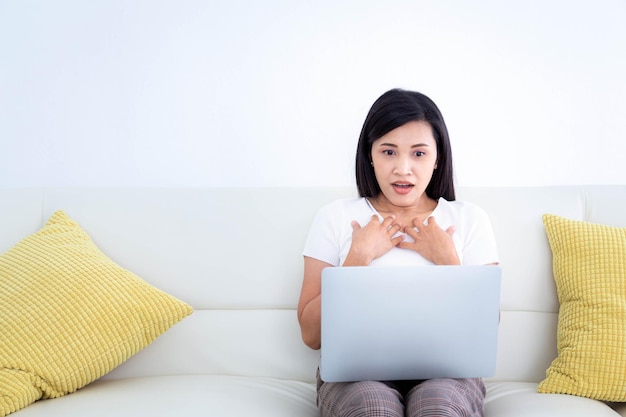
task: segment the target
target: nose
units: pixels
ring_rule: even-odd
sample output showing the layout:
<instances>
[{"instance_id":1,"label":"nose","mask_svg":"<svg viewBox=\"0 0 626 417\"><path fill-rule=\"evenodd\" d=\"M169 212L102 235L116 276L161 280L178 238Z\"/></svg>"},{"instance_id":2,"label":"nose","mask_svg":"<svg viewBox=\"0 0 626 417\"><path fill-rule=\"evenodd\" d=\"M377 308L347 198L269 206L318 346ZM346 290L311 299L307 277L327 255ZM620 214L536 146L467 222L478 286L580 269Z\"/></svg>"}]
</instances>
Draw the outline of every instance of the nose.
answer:
<instances>
[{"instance_id":1,"label":"nose","mask_svg":"<svg viewBox=\"0 0 626 417\"><path fill-rule=\"evenodd\" d=\"M393 172L394 175L398 175L403 176L410 175L412 174L412 170L410 162L407 158L398 158L394 169Z\"/></svg>"}]
</instances>

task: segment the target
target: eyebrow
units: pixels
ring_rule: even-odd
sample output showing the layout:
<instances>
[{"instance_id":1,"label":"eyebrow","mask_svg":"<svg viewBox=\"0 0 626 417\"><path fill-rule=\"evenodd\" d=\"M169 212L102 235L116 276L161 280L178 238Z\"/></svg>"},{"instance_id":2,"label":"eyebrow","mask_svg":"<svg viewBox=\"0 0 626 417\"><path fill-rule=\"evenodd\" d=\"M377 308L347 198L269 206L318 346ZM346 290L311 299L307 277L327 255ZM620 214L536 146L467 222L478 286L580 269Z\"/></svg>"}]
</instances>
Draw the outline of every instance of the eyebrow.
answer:
<instances>
[{"instance_id":1,"label":"eyebrow","mask_svg":"<svg viewBox=\"0 0 626 417\"><path fill-rule=\"evenodd\" d=\"M419 143L411 146L411 148L424 147L428 147L431 146L425 143ZM378 145L379 147L384 146L392 147L397 148L398 146L392 143L382 143Z\"/></svg>"}]
</instances>

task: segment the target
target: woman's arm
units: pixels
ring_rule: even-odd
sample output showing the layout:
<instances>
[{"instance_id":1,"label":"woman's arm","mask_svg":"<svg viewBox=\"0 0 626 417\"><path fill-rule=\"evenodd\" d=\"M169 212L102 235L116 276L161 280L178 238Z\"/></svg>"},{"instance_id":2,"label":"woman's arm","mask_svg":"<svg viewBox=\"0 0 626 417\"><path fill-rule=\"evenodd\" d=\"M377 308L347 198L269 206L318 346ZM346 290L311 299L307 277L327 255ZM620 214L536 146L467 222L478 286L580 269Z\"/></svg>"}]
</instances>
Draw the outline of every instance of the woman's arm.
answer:
<instances>
[{"instance_id":1,"label":"woman's arm","mask_svg":"<svg viewBox=\"0 0 626 417\"><path fill-rule=\"evenodd\" d=\"M302 338L305 344L313 349L320 349L321 345L321 274L323 269L332 265L316 259L304 256L304 275L298 307L298 320L300 325Z\"/></svg>"}]
</instances>

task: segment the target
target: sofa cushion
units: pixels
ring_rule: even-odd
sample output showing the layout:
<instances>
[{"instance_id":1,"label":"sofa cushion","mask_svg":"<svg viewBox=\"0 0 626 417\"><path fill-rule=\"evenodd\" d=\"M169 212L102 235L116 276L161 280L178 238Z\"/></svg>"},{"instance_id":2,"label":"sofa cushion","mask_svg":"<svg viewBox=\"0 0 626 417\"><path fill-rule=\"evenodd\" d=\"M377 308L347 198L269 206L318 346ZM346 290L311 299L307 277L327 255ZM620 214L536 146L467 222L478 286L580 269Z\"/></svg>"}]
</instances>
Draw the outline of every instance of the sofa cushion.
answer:
<instances>
[{"instance_id":1,"label":"sofa cushion","mask_svg":"<svg viewBox=\"0 0 626 417\"><path fill-rule=\"evenodd\" d=\"M543 220L553 256L553 268L560 304L557 335L558 343L558 355L546 372L546 378L539 384L538 391L542 393L562 393L609 401L626 401L626 228L619 228L567 219L557 215L545 214Z\"/></svg>"},{"instance_id":2,"label":"sofa cushion","mask_svg":"<svg viewBox=\"0 0 626 417\"><path fill-rule=\"evenodd\" d=\"M198 416L241 417L245 416L264 417L320 417L316 404L315 384L282 379L225 375L179 375L155 376L107 380L100 379L73 394L51 401L39 401L16 415L20 417L62 416L117 417L167 417L178 416L191 417Z\"/></svg>"},{"instance_id":3,"label":"sofa cushion","mask_svg":"<svg viewBox=\"0 0 626 417\"><path fill-rule=\"evenodd\" d=\"M57 211L39 231L25 238L0 256L0 326L2 333L0 344L0 416L16 411L42 398L54 398L73 392L110 371L150 343L163 332L192 312L192 308L185 303L150 285L134 274L119 266L101 252L83 229L62 211Z\"/></svg>"},{"instance_id":4,"label":"sofa cushion","mask_svg":"<svg viewBox=\"0 0 626 417\"><path fill-rule=\"evenodd\" d=\"M559 394L546 395L537 392L537 383L529 382L505 381L486 381L486 393L484 415L486 417L610 417L620 417L611 407L603 402L579 396Z\"/></svg>"}]
</instances>

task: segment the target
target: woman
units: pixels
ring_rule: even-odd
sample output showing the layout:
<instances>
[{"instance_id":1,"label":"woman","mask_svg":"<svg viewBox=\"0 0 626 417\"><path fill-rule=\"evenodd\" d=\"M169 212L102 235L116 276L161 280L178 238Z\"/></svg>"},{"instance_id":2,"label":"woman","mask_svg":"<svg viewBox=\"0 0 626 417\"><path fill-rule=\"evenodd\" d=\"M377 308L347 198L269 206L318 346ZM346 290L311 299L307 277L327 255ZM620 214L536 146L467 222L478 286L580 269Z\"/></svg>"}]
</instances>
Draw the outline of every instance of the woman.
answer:
<instances>
[{"instance_id":1,"label":"woman","mask_svg":"<svg viewBox=\"0 0 626 417\"><path fill-rule=\"evenodd\" d=\"M356 156L356 180L360 198L339 200L322 208L314 220L304 250L304 276L298 308L298 317L304 342L313 349L321 348L320 313L321 271L325 267L383 265L457 265L498 264L498 257L490 221L483 210L469 203L455 201L451 148L444 120L435 103L421 93L396 89L385 93L374 103L367 116L360 135ZM343 383L328 383L321 380L318 373L318 405L323 417L374 416L482 416L485 390L482 379L442 379L422 381L366 381Z\"/></svg>"}]
</instances>

